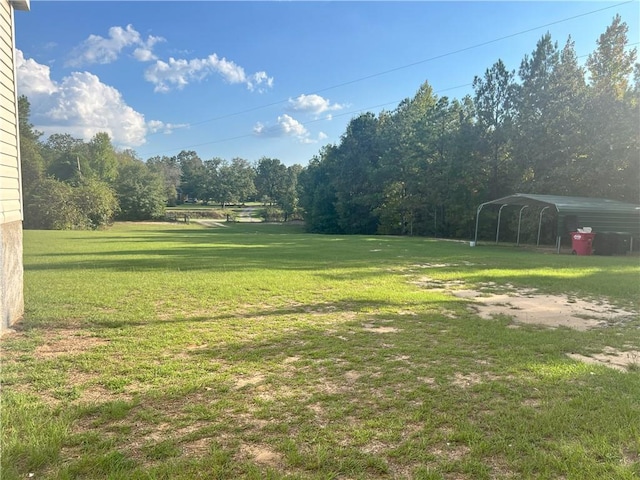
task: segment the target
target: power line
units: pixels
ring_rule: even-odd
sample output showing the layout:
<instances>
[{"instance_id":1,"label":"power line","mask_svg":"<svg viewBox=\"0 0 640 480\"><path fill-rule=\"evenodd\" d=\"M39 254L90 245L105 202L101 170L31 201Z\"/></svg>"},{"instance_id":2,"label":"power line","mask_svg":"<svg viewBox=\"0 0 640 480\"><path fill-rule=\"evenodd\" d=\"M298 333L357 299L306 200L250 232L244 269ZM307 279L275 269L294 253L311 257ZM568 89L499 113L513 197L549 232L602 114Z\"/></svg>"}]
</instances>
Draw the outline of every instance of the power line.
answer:
<instances>
[{"instance_id":1,"label":"power line","mask_svg":"<svg viewBox=\"0 0 640 480\"><path fill-rule=\"evenodd\" d=\"M362 112L384 107L386 106L399 104L404 99L399 99L387 102L350 111L332 115L332 118L362 113ZM191 145L182 147L180 150L191 149L207 145L209 145L246 138L252 137L255 135L247 133L240 135ZM435 93L440 93L446 91L467 87L472 85L472 83L460 85L454 87L450 87L433 92ZM303 126L322 121L327 121L327 118L320 118L316 119L303 122L298 122ZM157 152L151 155L152 156L169 151L176 150L176 148L164 150L161 152Z\"/></svg>"},{"instance_id":2,"label":"power line","mask_svg":"<svg viewBox=\"0 0 640 480\"><path fill-rule=\"evenodd\" d=\"M580 18L628 4L634 3L638 0L629 0L617 4L601 8L548 23L466 47L386 70L315 90L310 94L317 94L392 73L426 63L462 53L512 38L555 25ZM269 103L191 123L188 126L196 126L245 114L286 103L291 99L287 98ZM151 154L151 156L175 150L181 150L230 141L255 136L252 134L245 134L188 146L168 149ZM339 117L398 103L403 99L391 102L387 102L375 106L365 107L354 111L335 114L331 117ZM472 84L467 84L443 89L435 93L466 87ZM312 123L327 120L323 118L298 123L304 126ZM162 132L158 131L147 135L152 136ZM638 45L634 43L628 45Z\"/></svg>"}]
</instances>

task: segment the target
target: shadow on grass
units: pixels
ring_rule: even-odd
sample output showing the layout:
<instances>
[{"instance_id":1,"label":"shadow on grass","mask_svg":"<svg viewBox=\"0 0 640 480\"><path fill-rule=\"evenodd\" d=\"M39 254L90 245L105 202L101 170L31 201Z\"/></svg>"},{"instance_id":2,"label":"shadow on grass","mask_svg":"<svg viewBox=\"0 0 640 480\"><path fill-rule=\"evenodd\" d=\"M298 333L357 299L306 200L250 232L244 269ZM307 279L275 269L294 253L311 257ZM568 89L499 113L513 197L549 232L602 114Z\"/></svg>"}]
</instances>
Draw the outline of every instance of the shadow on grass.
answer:
<instances>
[{"instance_id":1,"label":"shadow on grass","mask_svg":"<svg viewBox=\"0 0 640 480\"><path fill-rule=\"evenodd\" d=\"M100 365L114 365L108 375L117 378L147 373L149 390L128 399L105 393L88 404L64 405L68 427L56 445L49 440L34 445L33 450L23 455L15 445L8 453L17 473L34 472L39 476L73 470L76 478L142 478L159 465L146 461L144 444L151 448L169 439L178 451L201 439L208 445L222 440L230 458L241 456L241 445L266 445L283 456L283 465L303 478L373 477L362 451L375 445L377 457L403 472L429 461L443 471L452 466L451 458L435 459L428 452L461 446L479 464L490 466L496 457L507 458L512 471L562 476L567 462L575 468L600 446L591 438L596 428L603 443L632 445L633 431L628 419L638 417L638 384L620 373L584 367L564 357L566 350L594 338L594 334L526 328L515 330L505 328L506 322L482 320L471 314L449 319L436 311L406 316L397 312L403 307L398 302L357 300L256 309L242 313L122 323L118 327L143 327L127 336L114 336L114 348L101 348L90 356L62 361L57 368L73 371L70 361L103 375ZM215 324L222 320L241 320L232 339L221 339ZM237 461L226 463L223 478L241 478L247 467ZM162 341L147 350L143 340L168 334L182 343L168 348ZM199 450L188 460L201 466L212 459L212 448ZM576 458L556 444L555 440L587 446ZM288 324L290 315L317 315L318 323ZM288 440L297 446L298 464L285 455ZM307 445L321 445L325 454L322 462L314 462L314 450ZM87 326L113 327L119 322L87 322ZM125 358L118 347L140 345ZM542 463L542 467L519 464L522 458ZM264 473L264 464L252 463L253 472ZM101 461L102 456L117 456L117 462ZM30 425L47 418L40 412ZM46 459L32 467L39 453ZM193 334L201 343L193 348ZM531 444L545 453L532 452Z\"/></svg>"},{"instance_id":2,"label":"shadow on grass","mask_svg":"<svg viewBox=\"0 0 640 480\"><path fill-rule=\"evenodd\" d=\"M394 312L419 305L424 309L428 304L428 311L438 312L463 308L470 303L466 300L452 296L446 299L430 300L417 299L413 304L391 301L364 299L353 299L338 301L294 303L290 306L269 308L253 308L249 306L243 310L230 313L217 313L215 308L211 308L211 315L183 316L165 319L159 318L141 320L99 319L91 319L82 324L86 327L113 328L134 327L158 325L210 323L214 325L218 322L229 320L245 320L258 321L275 317L289 317L299 315L331 315L335 316L360 314L367 319L374 318L389 319L394 317ZM35 328L49 324L49 322L34 324L27 322L24 328Z\"/></svg>"}]
</instances>

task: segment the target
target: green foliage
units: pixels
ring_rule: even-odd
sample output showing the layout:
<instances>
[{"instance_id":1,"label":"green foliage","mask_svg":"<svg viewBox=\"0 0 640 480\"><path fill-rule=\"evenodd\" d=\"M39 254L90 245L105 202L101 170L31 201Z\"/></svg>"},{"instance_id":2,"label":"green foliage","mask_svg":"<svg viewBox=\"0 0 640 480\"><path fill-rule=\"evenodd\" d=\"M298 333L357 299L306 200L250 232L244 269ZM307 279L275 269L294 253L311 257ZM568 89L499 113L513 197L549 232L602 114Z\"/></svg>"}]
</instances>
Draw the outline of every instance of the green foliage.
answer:
<instances>
[{"instance_id":1,"label":"green foliage","mask_svg":"<svg viewBox=\"0 0 640 480\"><path fill-rule=\"evenodd\" d=\"M75 186L50 177L46 177L40 180L25 199L25 214L24 227L28 229L96 229L110 224L118 207L117 201L113 190L106 184L97 180L84 180Z\"/></svg>"},{"instance_id":2,"label":"green foliage","mask_svg":"<svg viewBox=\"0 0 640 480\"><path fill-rule=\"evenodd\" d=\"M80 222L80 217L78 212L73 203L73 187L67 183L48 177L38 182L32 189L29 196L25 198L25 210L24 227L27 229L71 229Z\"/></svg>"},{"instance_id":3,"label":"green foliage","mask_svg":"<svg viewBox=\"0 0 640 480\"><path fill-rule=\"evenodd\" d=\"M198 199L203 197L206 189L206 183L205 170L202 161L195 151L186 151L182 150L177 156L175 160L176 164L180 165L181 176L180 178L181 182L180 185L183 198Z\"/></svg>"},{"instance_id":4,"label":"green foliage","mask_svg":"<svg viewBox=\"0 0 640 480\"><path fill-rule=\"evenodd\" d=\"M110 224L119 208L115 192L107 183L96 179L87 179L80 182L78 186L73 189L73 198L76 209L81 213L81 222L74 228L87 229L96 229Z\"/></svg>"},{"instance_id":5,"label":"green foliage","mask_svg":"<svg viewBox=\"0 0 640 480\"><path fill-rule=\"evenodd\" d=\"M256 194L256 190L254 182L255 174L255 170L248 161L240 158L234 158L231 163L223 162L218 170L218 174L219 188L217 189L218 197L216 200L222 205L242 202L247 201Z\"/></svg>"},{"instance_id":6,"label":"green foliage","mask_svg":"<svg viewBox=\"0 0 640 480\"><path fill-rule=\"evenodd\" d=\"M144 163L140 161L134 161L120 167L116 184L116 189L120 210L117 218L124 220L144 220L164 217L166 202L166 186L162 175L154 172Z\"/></svg>"},{"instance_id":7,"label":"green foliage","mask_svg":"<svg viewBox=\"0 0 640 480\"><path fill-rule=\"evenodd\" d=\"M470 238L477 205L515 192L598 197L635 203L640 200L640 140L637 129L640 112L640 69L636 66L634 83L629 82L636 56L636 48L629 49L626 24L617 15L599 40L597 50L588 58L589 84L585 79L585 70L579 65L571 37L561 51L548 33L542 36L532 53L521 61L518 77L500 59L474 80L474 99L467 97L460 101L436 96L426 81L413 98L403 100L394 111L361 115L350 122L338 145L324 148L300 175L300 202L309 232L382 233Z\"/></svg>"},{"instance_id":8,"label":"green foliage","mask_svg":"<svg viewBox=\"0 0 640 480\"><path fill-rule=\"evenodd\" d=\"M85 176L93 177L108 183L113 183L117 177L118 171L118 161L116 153L111 143L108 133L100 132L93 137L88 144L89 156L89 161L90 175L85 174Z\"/></svg>"},{"instance_id":9,"label":"green foliage","mask_svg":"<svg viewBox=\"0 0 640 480\"><path fill-rule=\"evenodd\" d=\"M258 197L268 199L271 203L276 202L284 195L287 187L287 167L277 159L262 157L258 162L256 168L255 185Z\"/></svg>"},{"instance_id":10,"label":"green foliage","mask_svg":"<svg viewBox=\"0 0 640 480\"><path fill-rule=\"evenodd\" d=\"M161 175L163 179L165 187L165 193L168 206L174 206L177 204L178 194L178 190L180 186L181 173L181 169L176 157L156 156L147 160L146 163L150 170L155 172Z\"/></svg>"}]
</instances>

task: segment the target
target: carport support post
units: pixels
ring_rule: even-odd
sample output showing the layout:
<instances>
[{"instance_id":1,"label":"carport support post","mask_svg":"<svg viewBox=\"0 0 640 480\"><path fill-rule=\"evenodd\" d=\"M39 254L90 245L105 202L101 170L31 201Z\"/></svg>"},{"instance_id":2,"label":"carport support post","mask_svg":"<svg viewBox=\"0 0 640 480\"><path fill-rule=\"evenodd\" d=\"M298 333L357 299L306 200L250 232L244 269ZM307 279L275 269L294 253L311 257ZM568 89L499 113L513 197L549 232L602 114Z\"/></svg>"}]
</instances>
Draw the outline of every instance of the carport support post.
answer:
<instances>
[{"instance_id":1,"label":"carport support post","mask_svg":"<svg viewBox=\"0 0 640 480\"><path fill-rule=\"evenodd\" d=\"M499 241L499 237L500 225L501 215L502 209L508 204L505 204L500 207L498 217L496 233L496 245Z\"/></svg>"},{"instance_id":2,"label":"carport support post","mask_svg":"<svg viewBox=\"0 0 640 480\"><path fill-rule=\"evenodd\" d=\"M479 205L477 209L476 220L475 228L474 245L477 245L478 234L479 216L482 209L486 204L487 203L484 203Z\"/></svg>"},{"instance_id":3,"label":"carport support post","mask_svg":"<svg viewBox=\"0 0 640 480\"><path fill-rule=\"evenodd\" d=\"M537 239L537 245L538 247L540 243L541 227L543 214L545 210L549 208L549 206L546 206L541 210L539 220L539 225Z\"/></svg>"},{"instance_id":4,"label":"carport support post","mask_svg":"<svg viewBox=\"0 0 640 480\"><path fill-rule=\"evenodd\" d=\"M524 205L520 210L519 215L518 229L517 234L517 246L519 246L520 242L520 238L521 224L522 214L524 210L524 209L528 208L528 205Z\"/></svg>"}]
</instances>

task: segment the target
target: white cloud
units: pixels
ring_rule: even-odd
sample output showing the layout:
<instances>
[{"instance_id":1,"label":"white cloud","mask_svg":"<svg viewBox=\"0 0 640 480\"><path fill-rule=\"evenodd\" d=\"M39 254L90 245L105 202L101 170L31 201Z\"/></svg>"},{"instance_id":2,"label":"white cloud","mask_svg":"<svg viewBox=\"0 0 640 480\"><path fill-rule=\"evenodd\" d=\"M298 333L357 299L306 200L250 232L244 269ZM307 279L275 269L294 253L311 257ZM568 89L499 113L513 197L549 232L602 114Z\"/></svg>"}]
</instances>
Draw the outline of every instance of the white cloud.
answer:
<instances>
[{"instance_id":1,"label":"white cloud","mask_svg":"<svg viewBox=\"0 0 640 480\"><path fill-rule=\"evenodd\" d=\"M66 133L88 140L98 132L107 132L117 146L134 147L144 144L148 128L143 115L127 105L119 91L112 87L101 82L97 76L87 72L73 72L59 82L52 81L49 75L49 68L31 59L25 59L21 51L16 50L17 63L18 93L27 95L31 104L31 121L37 129L48 135L54 133Z\"/></svg>"},{"instance_id":2,"label":"white cloud","mask_svg":"<svg viewBox=\"0 0 640 480\"><path fill-rule=\"evenodd\" d=\"M285 135L290 135L298 137L309 135L307 129L299 122L290 116L285 114L278 117L278 124Z\"/></svg>"},{"instance_id":3,"label":"white cloud","mask_svg":"<svg viewBox=\"0 0 640 480\"><path fill-rule=\"evenodd\" d=\"M310 133L303 124L286 114L277 117L277 123L268 125L259 122L254 126L253 133L257 136L272 138L292 137L297 139L300 143L307 144L317 143L322 140L327 138L326 133L320 132L317 139L312 138Z\"/></svg>"},{"instance_id":4,"label":"white cloud","mask_svg":"<svg viewBox=\"0 0 640 480\"><path fill-rule=\"evenodd\" d=\"M168 62L158 60L145 71L145 79L155 85L154 91L164 93L168 92L173 88L181 89L193 81L201 81L213 73L217 73L227 82L231 84L245 84L249 90L261 89L273 86L273 78L262 71L248 76L242 67L232 61L219 57L215 53L205 58L197 58L189 60L170 57Z\"/></svg>"},{"instance_id":5,"label":"white cloud","mask_svg":"<svg viewBox=\"0 0 640 480\"><path fill-rule=\"evenodd\" d=\"M277 123L270 125L265 125L259 122L255 126L253 130L254 134L258 136L271 137L279 137L292 136L301 139L308 137L309 133L307 129L302 124L292 117L286 114L277 117Z\"/></svg>"},{"instance_id":6,"label":"white cloud","mask_svg":"<svg viewBox=\"0 0 640 480\"><path fill-rule=\"evenodd\" d=\"M57 91L57 86L50 80L50 69L47 65L38 64L34 59L25 59L22 51L16 48L16 61L19 90L19 95L25 95L30 98L35 95L42 94L51 94Z\"/></svg>"},{"instance_id":7,"label":"white cloud","mask_svg":"<svg viewBox=\"0 0 640 480\"><path fill-rule=\"evenodd\" d=\"M149 48L138 47L133 51L133 55L135 59L141 62L146 62L158 59Z\"/></svg>"},{"instance_id":8,"label":"white cloud","mask_svg":"<svg viewBox=\"0 0 640 480\"><path fill-rule=\"evenodd\" d=\"M247 81L247 87L252 91L256 89L261 92L265 90L265 88L272 88L274 79L268 76L266 72L260 71L250 76L250 77ZM264 87L260 86L264 84Z\"/></svg>"},{"instance_id":9,"label":"white cloud","mask_svg":"<svg viewBox=\"0 0 640 480\"><path fill-rule=\"evenodd\" d=\"M139 32L134 29L132 25L128 25L124 28L118 26L110 27L107 38L96 35L91 35L79 45L72 50L69 60L66 62L66 66L76 67L84 65L95 64L105 64L110 63L116 60L124 48L128 47L137 47L133 53L134 58L140 61L148 61L155 60L157 57L153 54L152 49L155 44L165 40L161 37L149 36L147 40L143 40Z\"/></svg>"},{"instance_id":10,"label":"white cloud","mask_svg":"<svg viewBox=\"0 0 640 480\"><path fill-rule=\"evenodd\" d=\"M335 103L333 104L328 100L319 95L315 94L307 95L302 94L294 99L289 99L288 105L291 110L317 115L329 111L334 111L344 109L343 105Z\"/></svg>"},{"instance_id":11,"label":"white cloud","mask_svg":"<svg viewBox=\"0 0 640 480\"><path fill-rule=\"evenodd\" d=\"M167 123L157 120L152 120L146 123L150 133L156 133L161 132L166 135L172 134L175 129L185 128L189 126L189 124L177 124Z\"/></svg>"}]
</instances>

